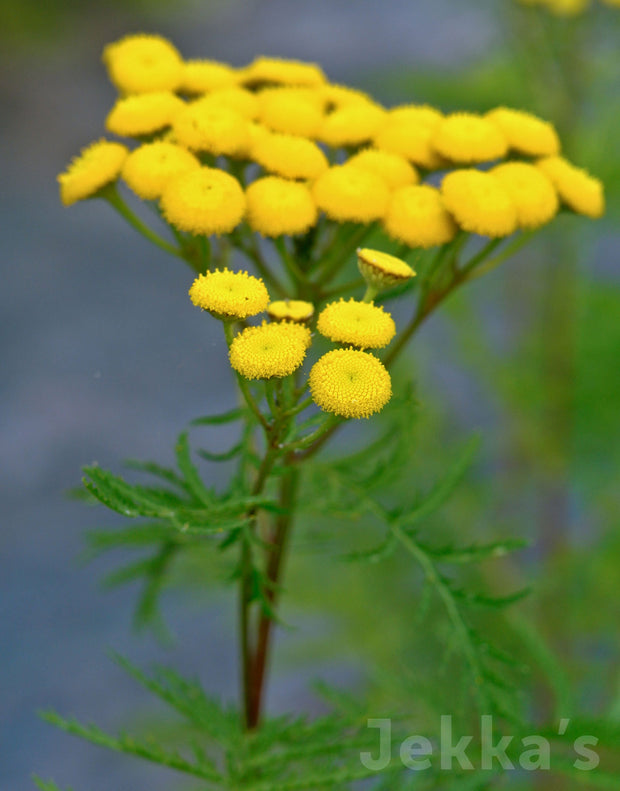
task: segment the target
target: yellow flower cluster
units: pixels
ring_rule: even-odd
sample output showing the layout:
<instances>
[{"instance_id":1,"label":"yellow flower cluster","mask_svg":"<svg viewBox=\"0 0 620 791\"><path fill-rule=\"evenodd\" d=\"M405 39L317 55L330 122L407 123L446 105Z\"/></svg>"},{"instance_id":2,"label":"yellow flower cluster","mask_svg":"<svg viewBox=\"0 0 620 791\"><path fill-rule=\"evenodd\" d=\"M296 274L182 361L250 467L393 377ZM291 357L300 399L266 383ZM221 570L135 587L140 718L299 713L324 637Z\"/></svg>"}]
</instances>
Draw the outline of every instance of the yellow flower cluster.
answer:
<instances>
[{"instance_id":1,"label":"yellow flower cluster","mask_svg":"<svg viewBox=\"0 0 620 791\"><path fill-rule=\"evenodd\" d=\"M522 5L543 7L555 15L561 17L577 16L590 8L591 4L591 0L518 0ZM620 8L620 0L601 0L602 3L610 7Z\"/></svg>"},{"instance_id":2,"label":"yellow flower cluster","mask_svg":"<svg viewBox=\"0 0 620 791\"><path fill-rule=\"evenodd\" d=\"M135 141L131 153L119 143L101 141L82 153L59 178L62 199L66 204L90 197L120 176L141 199L159 201L163 216L177 231L207 235L228 233L243 221L254 231L266 237L305 234L316 225L322 214L335 223L380 223L391 238L416 249L449 243L459 229L492 237L506 236L519 228L534 228L550 221L562 204L572 211L596 217L605 211L601 182L561 158L558 136L552 125L522 110L500 107L482 115L465 112L446 114L428 105L404 105L387 109L362 92L329 82L317 64L261 57L241 69L213 60L184 60L173 45L158 35L130 35L106 47L103 56L110 78L120 93L105 122L108 132ZM429 183L429 172L442 170Z\"/></svg>"}]
</instances>

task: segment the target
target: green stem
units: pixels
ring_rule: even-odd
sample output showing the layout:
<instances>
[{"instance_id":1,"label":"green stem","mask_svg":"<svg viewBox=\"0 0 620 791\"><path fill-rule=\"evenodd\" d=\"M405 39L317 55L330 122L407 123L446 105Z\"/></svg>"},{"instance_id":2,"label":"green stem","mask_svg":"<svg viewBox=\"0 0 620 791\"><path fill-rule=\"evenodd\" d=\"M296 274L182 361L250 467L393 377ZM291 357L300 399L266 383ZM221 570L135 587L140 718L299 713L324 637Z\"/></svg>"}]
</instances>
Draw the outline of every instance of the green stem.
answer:
<instances>
[{"instance_id":1,"label":"green stem","mask_svg":"<svg viewBox=\"0 0 620 791\"><path fill-rule=\"evenodd\" d=\"M283 264L292 282L296 292L299 292L301 286L309 281L306 275L301 269L287 248L284 237L278 237L274 239L274 245L279 254Z\"/></svg>"},{"instance_id":2,"label":"green stem","mask_svg":"<svg viewBox=\"0 0 620 791\"><path fill-rule=\"evenodd\" d=\"M193 263L184 256L182 251L162 238L148 227L143 221L139 219L127 205L119 193L114 184L110 184L100 191L100 196L106 200L131 226L146 238L166 252L184 260L195 270L199 271Z\"/></svg>"},{"instance_id":3,"label":"green stem","mask_svg":"<svg viewBox=\"0 0 620 791\"><path fill-rule=\"evenodd\" d=\"M242 375L235 371L235 373L239 387L248 405L265 431L269 433L270 425L260 410L255 400L252 395L250 388L247 381ZM227 344L229 349L234 339L233 321L222 321Z\"/></svg>"},{"instance_id":4,"label":"green stem","mask_svg":"<svg viewBox=\"0 0 620 791\"><path fill-rule=\"evenodd\" d=\"M499 254L488 261L481 266L479 266L473 271L470 266L471 262L467 265L467 274L465 279L468 281L475 279L491 271L513 255L524 246L531 241L534 231L529 231L521 234Z\"/></svg>"}]
</instances>

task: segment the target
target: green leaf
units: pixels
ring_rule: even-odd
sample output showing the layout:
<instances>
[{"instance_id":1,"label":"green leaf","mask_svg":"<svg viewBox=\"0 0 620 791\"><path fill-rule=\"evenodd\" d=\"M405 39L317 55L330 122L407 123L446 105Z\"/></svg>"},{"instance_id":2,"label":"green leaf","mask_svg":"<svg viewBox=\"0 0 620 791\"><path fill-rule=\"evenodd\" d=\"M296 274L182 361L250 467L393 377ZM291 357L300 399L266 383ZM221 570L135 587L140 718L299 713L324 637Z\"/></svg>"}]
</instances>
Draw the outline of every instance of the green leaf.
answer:
<instances>
[{"instance_id":1,"label":"green leaf","mask_svg":"<svg viewBox=\"0 0 620 791\"><path fill-rule=\"evenodd\" d=\"M63 791L63 790L52 781L43 781L39 776L34 775L32 779L37 786L42 791ZM65 791L72 791L72 788L67 788Z\"/></svg>"},{"instance_id":2,"label":"green leaf","mask_svg":"<svg viewBox=\"0 0 620 791\"><path fill-rule=\"evenodd\" d=\"M204 425L217 425L231 422L245 418L247 414L247 410L243 408L234 408L222 414L199 417L191 421L191 425L197 426Z\"/></svg>"},{"instance_id":3,"label":"green leaf","mask_svg":"<svg viewBox=\"0 0 620 791\"><path fill-rule=\"evenodd\" d=\"M67 732L77 736L97 745L122 753L127 753L187 774L212 782L220 782L223 778L210 763L202 762L191 763L176 752L167 752L155 743L151 744L139 740L125 734L120 734L118 738L112 737L94 725L83 725L73 718L66 719L52 711L41 712L41 718Z\"/></svg>"},{"instance_id":4,"label":"green leaf","mask_svg":"<svg viewBox=\"0 0 620 791\"><path fill-rule=\"evenodd\" d=\"M204 449L197 449L196 453L202 458L208 461L215 462L221 462L230 460L241 453L244 447L244 443L240 442L227 451L218 453L208 451Z\"/></svg>"},{"instance_id":5,"label":"green leaf","mask_svg":"<svg viewBox=\"0 0 620 791\"><path fill-rule=\"evenodd\" d=\"M187 492L187 485L183 479L172 469L162 466L154 462L136 460L134 459L127 459L124 463L127 468L133 469L147 473L164 480Z\"/></svg>"},{"instance_id":6,"label":"green leaf","mask_svg":"<svg viewBox=\"0 0 620 791\"><path fill-rule=\"evenodd\" d=\"M439 509L447 500L463 478L471 465L480 445L480 438L475 436L466 445L456 461L441 481L435 485L429 494L408 513L401 514L396 521L401 528L410 526L424 519Z\"/></svg>"},{"instance_id":7,"label":"green leaf","mask_svg":"<svg viewBox=\"0 0 620 791\"><path fill-rule=\"evenodd\" d=\"M191 459L190 449L187 432L182 432L178 438L175 450L178 466L184 477L188 487L198 500L208 506L212 504L214 500L214 495L207 488Z\"/></svg>"},{"instance_id":8,"label":"green leaf","mask_svg":"<svg viewBox=\"0 0 620 791\"><path fill-rule=\"evenodd\" d=\"M447 546L438 548L425 546L425 550L440 562L456 564L462 564L480 561L489 558L501 557L528 546L529 542L522 539L508 539L484 544L473 544L462 547Z\"/></svg>"}]
</instances>

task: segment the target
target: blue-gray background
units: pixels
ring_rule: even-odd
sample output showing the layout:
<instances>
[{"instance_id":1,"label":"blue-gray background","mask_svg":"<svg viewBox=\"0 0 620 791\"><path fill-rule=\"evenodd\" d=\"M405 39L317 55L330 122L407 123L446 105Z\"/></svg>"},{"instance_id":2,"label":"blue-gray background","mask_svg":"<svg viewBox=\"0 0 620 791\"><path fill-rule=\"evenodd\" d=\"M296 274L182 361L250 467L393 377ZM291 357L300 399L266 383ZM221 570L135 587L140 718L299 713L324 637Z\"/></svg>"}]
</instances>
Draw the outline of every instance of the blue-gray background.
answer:
<instances>
[{"instance_id":1,"label":"blue-gray background","mask_svg":"<svg viewBox=\"0 0 620 791\"><path fill-rule=\"evenodd\" d=\"M176 435L195 415L226 408L233 396L222 340L199 312L188 308L189 272L179 276L178 265L131 232L107 206L86 202L65 210L59 203L55 176L82 146L101 135L103 119L115 95L99 58L104 44L132 31L154 31L168 36L187 57L210 57L241 65L262 54L319 61L332 80L377 89L377 72L415 67L422 70L474 62L481 54L503 46L492 3L431 0L261 0L182 4L172 14L166 4L122 13L101 3L61 18L56 36L6 47L0 58L0 163L1 278L0 283L0 486L2 525L0 541L0 789L24 791L33 787L29 775L33 771L79 790L169 789L171 776L72 739L38 720L35 711L50 707L114 729L143 706L144 696L106 656L106 648L116 649L143 664L155 659L173 663L183 672L198 674L210 690L233 696L236 682L235 645L228 625L233 605L228 594L202 601L168 597L165 608L178 640L168 651L147 637L131 635L130 608L134 591L101 592L97 581L109 564L79 565L85 527L106 523L107 516L64 498L63 492L78 482L80 465L94 461L113 467L128 455L168 462ZM305 680L284 672L269 694L274 709L308 704ZM596 267L612 272L614 235L598 248ZM316 672L345 680L352 668L330 664ZM431 324L420 341L427 344L437 330ZM454 383L449 368L438 376ZM13 13L14 5L6 2L0 9ZM474 390L470 406L477 415Z\"/></svg>"}]
</instances>

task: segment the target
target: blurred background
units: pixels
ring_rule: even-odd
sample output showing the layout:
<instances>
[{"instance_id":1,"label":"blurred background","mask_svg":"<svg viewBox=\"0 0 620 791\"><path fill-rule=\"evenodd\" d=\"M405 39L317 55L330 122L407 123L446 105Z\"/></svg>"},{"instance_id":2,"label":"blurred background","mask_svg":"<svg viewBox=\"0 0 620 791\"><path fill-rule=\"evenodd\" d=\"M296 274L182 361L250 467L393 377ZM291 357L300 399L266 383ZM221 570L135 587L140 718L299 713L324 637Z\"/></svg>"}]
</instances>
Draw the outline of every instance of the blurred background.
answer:
<instances>
[{"instance_id":1,"label":"blurred background","mask_svg":"<svg viewBox=\"0 0 620 791\"><path fill-rule=\"evenodd\" d=\"M116 95L101 65L102 46L130 32L157 32L169 38L186 57L209 57L241 66L260 54L317 61L332 80L368 90L384 103L431 102L443 110L482 111L501 104L534 111L558 124L568 157L605 181L609 210L601 222L562 215L521 255L456 297L422 331L409 355L421 408L411 477L432 483L455 448L477 430L483 434L480 462L441 520L470 539L524 535L533 545L509 569L513 580L533 584L536 592L523 611L564 662L565 672L584 710L620 721L620 530L620 371L620 229L620 103L619 10L596 3L579 17L559 17L506 0L176 0L137 0L86 4L73 0L0 0L0 220L2 227L0 473L2 528L0 543L0 787L12 791L31 789L33 771L76 789L169 789L172 776L73 739L37 720L36 711L50 707L111 729L132 725L153 713L145 696L105 655L109 648L126 654L138 664L165 662L201 679L209 691L233 698L237 680L233 590L170 590L163 611L176 640L169 647L131 629L134 588L101 591L100 580L118 559L82 563L85 529L113 523L112 517L64 497L79 482L80 466L94 461L117 471L126 456L170 463L175 437L194 416L227 408L234 397L222 338L186 298L192 276L129 230L106 205L88 201L64 210L59 201L55 177L80 148L102 135L104 118ZM368 619L377 591L360 582L333 575L316 587L317 559L304 558L296 569L303 586L287 617L299 627L282 637L268 703L273 712L317 707L307 682L317 676L346 685L364 679L368 666L412 650L405 637L387 631L369 640ZM401 592L397 585L381 594L395 608ZM338 621L323 612L336 598L342 606ZM216 567L205 569L220 583Z\"/></svg>"}]
</instances>

